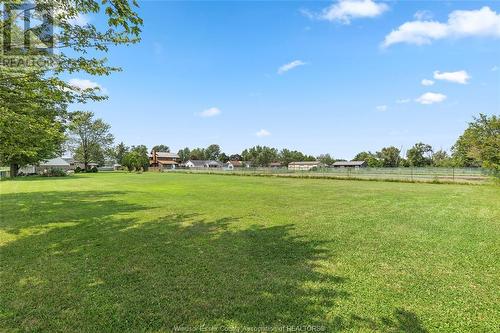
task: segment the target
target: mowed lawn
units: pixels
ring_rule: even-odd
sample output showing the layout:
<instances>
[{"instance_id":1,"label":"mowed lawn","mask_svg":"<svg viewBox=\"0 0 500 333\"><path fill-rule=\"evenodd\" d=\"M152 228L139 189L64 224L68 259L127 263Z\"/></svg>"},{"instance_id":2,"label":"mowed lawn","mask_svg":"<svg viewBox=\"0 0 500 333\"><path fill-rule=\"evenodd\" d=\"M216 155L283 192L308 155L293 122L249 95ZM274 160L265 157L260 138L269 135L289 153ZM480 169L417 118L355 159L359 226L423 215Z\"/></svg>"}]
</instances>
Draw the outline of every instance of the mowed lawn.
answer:
<instances>
[{"instance_id":1,"label":"mowed lawn","mask_svg":"<svg viewBox=\"0 0 500 333\"><path fill-rule=\"evenodd\" d=\"M176 329L240 329L308 325L322 327L325 332L341 330L356 332L491 332L499 330L500 260L500 187L481 186L251 177L156 173L99 173L59 178L32 178L0 182L0 331L120 332L127 331L149 331L170 332Z\"/></svg>"}]
</instances>

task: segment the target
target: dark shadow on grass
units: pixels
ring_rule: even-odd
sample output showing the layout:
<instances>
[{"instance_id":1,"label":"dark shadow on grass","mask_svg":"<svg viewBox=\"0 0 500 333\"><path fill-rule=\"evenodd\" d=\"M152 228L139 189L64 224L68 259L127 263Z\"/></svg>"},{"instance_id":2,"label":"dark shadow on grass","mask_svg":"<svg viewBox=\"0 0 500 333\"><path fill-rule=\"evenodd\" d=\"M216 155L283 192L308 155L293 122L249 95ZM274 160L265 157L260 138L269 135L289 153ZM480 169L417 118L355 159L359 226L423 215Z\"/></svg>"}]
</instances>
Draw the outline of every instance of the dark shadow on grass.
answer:
<instances>
[{"instance_id":1,"label":"dark shadow on grass","mask_svg":"<svg viewBox=\"0 0 500 333\"><path fill-rule=\"evenodd\" d=\"M144 209L146 208L138 205L123 202L120 197L126 193L119 191L87 191L65 192L54 191L50 192L37 192L2 194L0 197L0 230L11 233L17 234L23 229L34 227L40 227L48 224L61 223L75 223L84 222L87 224L91 221L105 222L106 218L115 214L124 213L129 213ZM30 232L25 230L28 236Z\"/></svg>"},{"instance_id":2,"label":"dark shadow on grass","mask_svg":"<svg viewBox=\"0 0 500 333\"><path fill-rule=\"evenodd\" d=\"M48 177L37 175L22 176L18 176L14 178L6 178L2 179L2 181L13 182L18 182L39 181L44 181L65 180L73 180L85 178L84 174L74 174L74 173L66 176L58 177Z\"/></svg>"},{"instance_id":3,"label":"dark shadow on grass","mask_svg":"<svg viewBox=\"0 0 500 333\"><path fill-rule=\"evenodd\" d=\"M396 309L391 317L382 317L377 320L372 319L355 315L351 315L349 319L337 318L337 325L345 330L358 331L368 331L394 333L425 333L429 331L424 327L417 315L413 312L398 308Z\"/></svg>"},{"instance_id":4,"label":"dark shadow on grass","mask_svg":"<svg viewBox=\"0 0 500 333\"><path fill-rule=\"evenodd\" d=\"M171 331L177 326L193 328L204 326L245 327L267 326L271 327L313 325L324 326L326 331L342 329L341 322L328 320L327 313L339 298L345 298L349 295L341 289L344 278L324 273L317 265L318 261L330 254L324 250L325 244L295 235L293 225L266 227L241 225L238 218L229 216L209 221L196 213L163 216L155 219L138 219L133 214L149 208L120 201L121 192L43 193L22 193L2 196L0 230L14 237L0 248L0 330L71 331ZM40 232L28 232L49 225Z\"/></svg>"}]
</instances>

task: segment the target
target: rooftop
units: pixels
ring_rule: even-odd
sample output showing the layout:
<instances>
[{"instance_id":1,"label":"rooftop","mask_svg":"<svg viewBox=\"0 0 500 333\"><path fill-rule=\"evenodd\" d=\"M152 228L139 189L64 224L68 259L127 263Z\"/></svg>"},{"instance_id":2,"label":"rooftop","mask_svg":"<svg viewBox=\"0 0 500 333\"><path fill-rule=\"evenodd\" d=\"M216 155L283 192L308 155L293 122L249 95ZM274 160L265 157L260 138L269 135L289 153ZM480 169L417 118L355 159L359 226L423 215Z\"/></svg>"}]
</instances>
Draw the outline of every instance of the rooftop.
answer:
<instances>
[{"instance_id":1,"label":"rooftop","mask_svg":"<svg viewBox=\"0 0 500 333\"><path fill-rule=\"evenodd\" d=\"M158 157L171 158L179 158L179 157L176 153L164 152L156 152L156 156Z\"/></svg>"},{"instance_id":2,"label":"rooftop","mask_svg":"<svg viewBox=\"0 0 500 333\"><path fill-rule=\"evenodd\" d=\"M57 158L50 159L44 162L40 163L41 166L69 166L70 164L60 157L55 157Z\"/></svg>"},{"instance_id":3,"label":"rooftop","mask_svg":"<svg viewBox=\"0 0 500 333\"><path fill-rule=\"evenodd\" d=\"M178 164L178 162L169 160L165 161L160 161L157 163L164 165L174 165Z\"/></svg>"},{"instance_id":4,"label":"rooftop","mask_svg":"<svg viewBox=\"0 0 500 333\"><path fill-rule=\"evenodd\" d=\"M219 162L214 160L189 160L185 163L191 162L193 165L202 167L203 166L207 164L212 165L223 165Z\"/></svg>"},{"instance_id":5,"label":"rooftop","mask_svg":"<svg viewBox=\"0 0 500 333\"><path fill-rule=\"evenodd\" d=\"M333 166L360 166L366 163L365 161L338 161L333 164Z\"/></svg>"},{"instance_id":6,"label":"rooftop","mask_svg":"<svg viewBox=\"0 0 500 333\"><path fill-rule=\"evenodd\" d=\"M322 164L321 162L317 161L297 161L289 163L289 165L318 165Z\"/></svg>"}]
</instances>

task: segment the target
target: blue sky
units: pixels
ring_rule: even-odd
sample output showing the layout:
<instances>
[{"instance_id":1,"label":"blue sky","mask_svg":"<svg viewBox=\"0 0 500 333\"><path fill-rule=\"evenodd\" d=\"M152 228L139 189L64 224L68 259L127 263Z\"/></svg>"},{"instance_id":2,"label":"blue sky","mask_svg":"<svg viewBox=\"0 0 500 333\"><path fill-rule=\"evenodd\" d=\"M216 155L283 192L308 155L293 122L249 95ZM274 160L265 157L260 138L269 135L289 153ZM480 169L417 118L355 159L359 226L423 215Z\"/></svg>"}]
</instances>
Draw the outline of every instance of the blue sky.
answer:
<instances>
[{"instance_id":1,"label":"blue sky","mask_svg":"<svg viewBox=\"0 0 500 333\"><path fill-rule=\"evenodd\" d=\"M139 11L144 21L141 43L133 46L112 48L107 55L111 64L123 67L123 71L107 77L72 76L72 80L89 80L103 87L109 96L109 100L77 107L93 111L111 124L117 142L148 145L167 144L175 151L186 146L201 147L218 142L226 153L239 153L243 149L257 144L297 149L309 154L329 153L338 158L351 158L358 152L366 150L375 151L391 144L406 150L418 140L448 150L475 114L500 114L500 3L472 1L405 1L375 2L369 0L329 2L269 1L199 2L141 1ZM98 18L89 17L91 24Z\"/></svg>"}]
</instances>

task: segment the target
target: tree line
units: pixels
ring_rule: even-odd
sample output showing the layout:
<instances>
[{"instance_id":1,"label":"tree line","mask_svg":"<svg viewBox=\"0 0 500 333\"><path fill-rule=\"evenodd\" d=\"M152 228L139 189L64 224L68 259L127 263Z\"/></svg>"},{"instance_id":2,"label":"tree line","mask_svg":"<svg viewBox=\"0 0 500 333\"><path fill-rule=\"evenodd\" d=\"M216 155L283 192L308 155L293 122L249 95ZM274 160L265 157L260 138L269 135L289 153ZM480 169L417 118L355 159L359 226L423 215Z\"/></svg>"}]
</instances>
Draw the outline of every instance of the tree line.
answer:
<instances>
[{"instance_id":1,"label":"tree line","mask_svg":"<svg viewBox=\"0 0 500 333\"><path fill-rule=\"evenodd\" d=\"M359 152L354 158L354 160L365 161L369 167L408 167L412 166L417 167L433 166L440 167L450 167L455 166L455 162L451 156L449 156L447 152L443 150L434 151L431 145L419 142L407 150L405 157L402 156L401 150L393 146L385 147L374 153L367 151Z\"/></svg>"},{"instance_id":2,"label":"tree line","mask_svg":"<svg viewBox=\"0 0 500 333\"><path fill-rule=\"evenodd\" d=\"M458 139L451 149L451 154L441 149L435 151L431 145L420 142L415 144L402 155L401 149L393 146L385 147L376 152L364 151L357 154L352 160L365 161L369 167L482 167L500 171L500 118L494 115L489 117L480 113ZM189 160L214 160L222 162L233 161L244 161L255 167L267 167L274 163L278 163L285 166L294 161L319 161L328 166L332 165L336 161L346 161L342 159L336 159L329 154L322 154L315 157L296 150L283 149L279 150L275 148L260 145L245 149L239 154L228 155L222 151L220 146L214 143L205 148L181 148L177 153L181 162L185 162ZM130 169L137 167L147 168L148 151L144 145L128 147L121 143L112 150L112 155L118 163L126 166ZM171 152L169 146L163 144L152 147L155 152ZM133 167L130 161L138 161Z\"/></svg>"},{"instance_id":3,"label":"tree line","mask_svg":"<svg viewBox=\"0 0 500 333\"><path fill-rule=\"evenodd\" d=\"M110 45L127 45L139 42L143 22L135 10L139 3L135 0L108 0L104 1L86 0L73 1L53 0L37 0L29 3L29 8L25 7L25 1L4 1L0 21L2 32L0 78L0 164L10 166L11 176L16 176L20 167L30 164L36 164L62 154L66 146L68 132L74 131L71 127L72 118L79 117L69 112L68 106L77 103L83 104L90 101L100 101L107 98L98 87L83 88L64 79L69 75L76 73L94 76L109 75L121 68L108 65L106 54ZM43 23L29 27L24 25L21 15L33 10L36 14L36 21ZM78 17L90 14L100 17L103 24L96 25L90 22L84 24L78 23ZM84 147L90 148L86 135L82 133L81 137ZM37 36L36 45L30 36ZM24 45L15 44L18 40L24 41Z\"/></svg>"},{"instance_id":4,"label":"tree line","mask_svg":"<svg viewBox=\"0 0 500 333\"><path fill-rule=\"evenodd\" d=\"M402 156L400 149L393 146L385 147L375 153L364 151L355 155L354 160L365 161L369 167L484 167L500 172L500 119L494 115L489 117L481 114L470 124L451 149L451 155L442 149L435 151L430 144L419 142L414 145ZM147 170L149 166L149 158L150 150L144 145L127 146L122 142L113 147L114 136L110 133L111 126L100 119L95 119L93 112L76 111L70 114L65 134L65 148L72 152L74 159L84 164L84 171L89 169L88 165L92 162L101 165L105 164L106 159L111 160L125 167L130 171L137 170ZM344 159L335 159L329 154L322 154L316 157L296 150L282 149L258 145L244 150L239 154L225 154L218 144L212 144L205 148L181 148L177 153L181 163L190 160L213 160L222 162L233 161L243 161L254 167L267 167L276 162L285 167L292 161L319 161L328 166ZM164 144L153 146L151 151L162 152L171 152L170 147ZM60 152L59 148L53 152Z\"/></svg>"},{"instance_id":5,"label":"tree line","mask_svg":"<svg viewBox=\"0 0 500 333\"><path fill-rule=\"evenodd\" d=\"M431 145L419 142L406 151L406 155L402 158L400 149L393 146L383 148L379 151L375 153L365 151L358 154L353 159L367 161L368 166L373 167L424 167L428 166L443 167L483 167L500 173L500 118L495 115L489 117L483 114L481 114L469 123L468 127L451 148L451 155L441 149L435 151Z\"/></svg>"}]
</instances>

